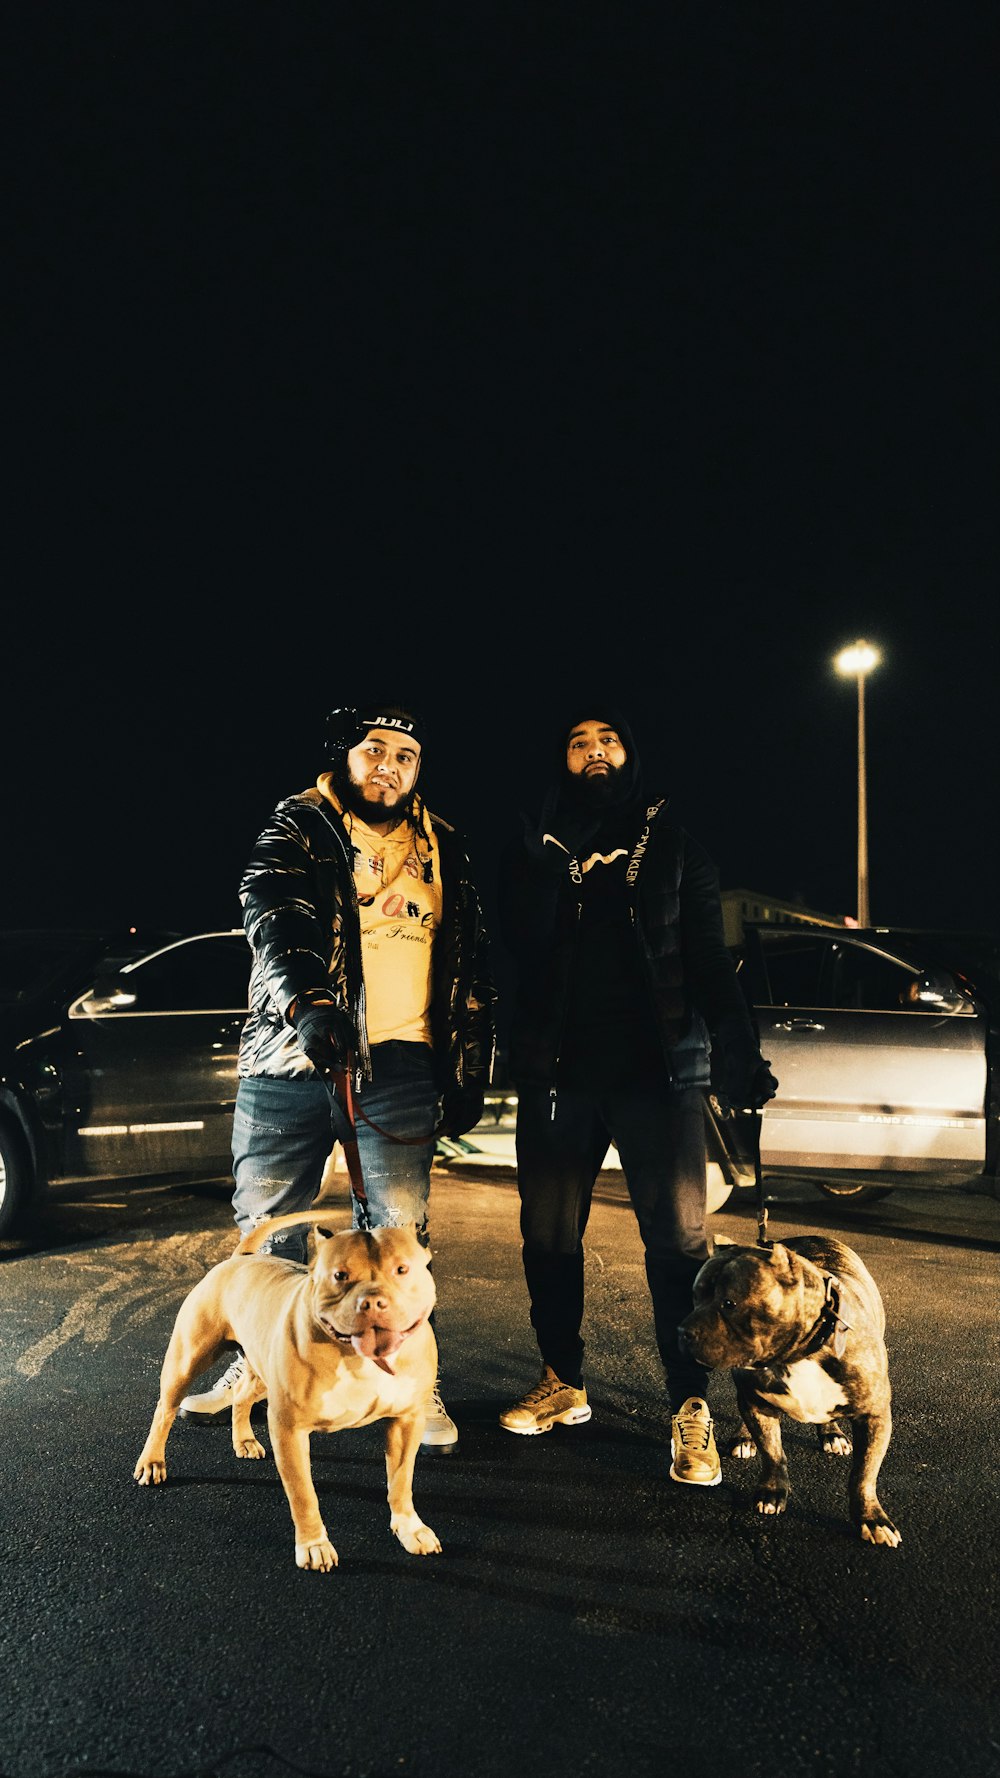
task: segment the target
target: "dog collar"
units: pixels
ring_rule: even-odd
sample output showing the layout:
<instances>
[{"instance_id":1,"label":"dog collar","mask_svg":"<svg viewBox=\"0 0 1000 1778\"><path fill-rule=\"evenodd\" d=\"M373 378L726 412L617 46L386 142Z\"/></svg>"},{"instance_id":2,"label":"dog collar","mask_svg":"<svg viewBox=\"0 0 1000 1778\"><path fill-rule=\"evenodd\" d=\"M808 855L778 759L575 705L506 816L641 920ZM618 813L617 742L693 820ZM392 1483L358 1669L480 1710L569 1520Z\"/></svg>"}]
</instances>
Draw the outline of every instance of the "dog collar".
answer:
<instances>
[{"instance_id":1,"label":"dog collar","mask_svg":"<svg viewBox=\"0 0 1000 1778\"><path fill-rule=\"evenodd\" d=\"M786 1350L773 1353L748 1367L753 1370L768 1371L813 1355L831 1343L835 1358L841 1358L846 1348L846 1335L852 1326L840 1315L840 1280L831 1274L825 1274L825 1302L819 1317L806 1337L805 1344L794 1343Z\"/></svg>"},{"instance_id":2,"label":"dog collar","mask_svg":"<svg viewBox=\"0 0 1000 1778\"><path fill-rule=\"evenodd\" d=\"M832 1342L834 1357L842 1358L846 1347L846 1333L852 1329L840 1314L841 1298L841 1282L834 1274L825 1274L825 1305L804 1350L806 1356Z\"/></svg>"}]
</instances>

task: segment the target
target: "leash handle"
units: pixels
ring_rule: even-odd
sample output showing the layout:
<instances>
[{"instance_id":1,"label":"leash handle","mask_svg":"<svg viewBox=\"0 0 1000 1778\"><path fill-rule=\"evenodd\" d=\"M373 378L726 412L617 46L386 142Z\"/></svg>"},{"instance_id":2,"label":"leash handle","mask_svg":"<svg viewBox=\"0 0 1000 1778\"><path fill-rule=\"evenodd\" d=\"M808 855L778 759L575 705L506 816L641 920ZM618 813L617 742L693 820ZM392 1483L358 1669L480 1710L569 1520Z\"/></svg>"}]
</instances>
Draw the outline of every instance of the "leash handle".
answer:
<instances>
[{"instance_id":1,"label":"leash handle","mask_svg":"<svg viewBox=\"0 0 1000 1778\"><path fill-rule=\"evenodd\" d=\"M432 1128L428 1135L406 1136L399 1135L386 1131L376 1124L367 1116L359 1103L356 1108L358 1114L369 1127L387 1140L396 1144L421 1146L435 1139L439 1133L439 1127Z\"/></svg>"},{"instance_id":2,"label":"leash handle","mask_svg":"<svg viewBox=\"0 0 1000 1778\"><path fill-rule=\"evenodd\" d=\"M352 1086L352 1081L355 1065L353 1057L349 1052L344 1069L332 1069L327 1072L330 1083L344 1081L345 1086L343 1108L351 1126L352 1136L355 1128L355 1112L375 1133L395 1144L421 1146L435 1139L439 1133L439 1127L433 1128L427 1135L401 1136L385 1130L376 1124L368 1117L359 1102L355 1107Z\"/></svg>"}]
</instances>

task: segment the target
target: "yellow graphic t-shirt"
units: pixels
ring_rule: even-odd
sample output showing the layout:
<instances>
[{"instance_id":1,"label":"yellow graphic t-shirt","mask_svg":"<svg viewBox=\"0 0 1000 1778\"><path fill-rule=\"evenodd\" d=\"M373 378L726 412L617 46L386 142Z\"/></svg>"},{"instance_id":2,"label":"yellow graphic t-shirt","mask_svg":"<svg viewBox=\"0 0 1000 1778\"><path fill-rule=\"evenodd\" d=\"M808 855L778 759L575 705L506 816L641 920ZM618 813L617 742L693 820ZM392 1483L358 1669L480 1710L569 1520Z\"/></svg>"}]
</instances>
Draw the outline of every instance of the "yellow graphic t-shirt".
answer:
<instances>
[{"instance_id":1,"label":"yellow graphic t-shirt","mask_svg":"<svg viewBox=\"0 0 1000 1778\"><path fill-rule=\"evenodd\" d=\"M359 902L368 1041L373 1044L391 1040L431 1042L430 1018L432 942L443 913L438 852L433 838L429 856L425 845L422 858L416 851L413 829L405 822L387 836L377 835L355 816L350 825L353 873Z\"/></svg>"}]
</instances>

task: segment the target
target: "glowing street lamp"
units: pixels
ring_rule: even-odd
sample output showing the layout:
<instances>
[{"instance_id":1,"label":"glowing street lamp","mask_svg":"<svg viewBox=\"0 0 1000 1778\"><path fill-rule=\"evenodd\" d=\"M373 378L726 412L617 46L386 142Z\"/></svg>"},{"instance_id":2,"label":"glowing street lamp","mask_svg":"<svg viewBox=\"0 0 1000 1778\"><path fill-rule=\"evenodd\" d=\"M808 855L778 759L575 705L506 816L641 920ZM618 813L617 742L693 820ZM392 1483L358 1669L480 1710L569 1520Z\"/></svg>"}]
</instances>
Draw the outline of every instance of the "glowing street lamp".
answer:
<instances>
[{"instance_id":1,"label":"glowing street lamp","mask_svg":"<svg viewBox=\"0 0 1000 1778\"><path fill-rule=\"evenodd\" d=\"M838 652L834 661L835 669L843 676L857 678L857 759L858 781L857 803L858 819L857 855L857 920L860 928L870 925L868 870L864 682L866 675L880 663L881 656L878 650L865 641L860 640Z\"/></svg>"}]
</instances>

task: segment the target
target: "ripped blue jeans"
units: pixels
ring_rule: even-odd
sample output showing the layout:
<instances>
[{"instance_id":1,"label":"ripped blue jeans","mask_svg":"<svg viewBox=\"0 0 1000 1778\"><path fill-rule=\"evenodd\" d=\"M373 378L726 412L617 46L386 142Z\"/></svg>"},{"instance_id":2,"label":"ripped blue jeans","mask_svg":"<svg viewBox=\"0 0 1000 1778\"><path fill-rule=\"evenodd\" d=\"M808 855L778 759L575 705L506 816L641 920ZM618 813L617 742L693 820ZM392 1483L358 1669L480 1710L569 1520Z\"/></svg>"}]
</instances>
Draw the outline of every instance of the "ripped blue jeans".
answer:
<instances>
[{"instance_id":1,"label":"ripped blue jeans","mask_svg":"<svg viewBox=\"0 0 1000 1778\"><path fill-rule=\"evenodd\" d=\"M318 1078L282 1079L258 1075L239 1082L233 1125L234 1218L242 1235L269 1216L309 1210L316 1199L331 1149L347 1130L345 1114L325 1083ZM375 1226L414 1222L421 1238L426 1239L430 1176L436 1145L433 1133L439 1096L435 1086L431 1050L427 1044L392 1041L371 1048L373 1077L355 1097L355 1132L370 1221ZM282 1230L261 1249L299 1263L306 1262L307 1228ZM351 1190L352 1226L359 1227L358 1207ZM419 1136L426 1132L426 1142L395 1141L391 1138ZM338 1225L336 1206L331 1206L331 1224ZM348 1197L346 1182L343 1226L346 1222Z\"/></svg>"}]
</instances>

